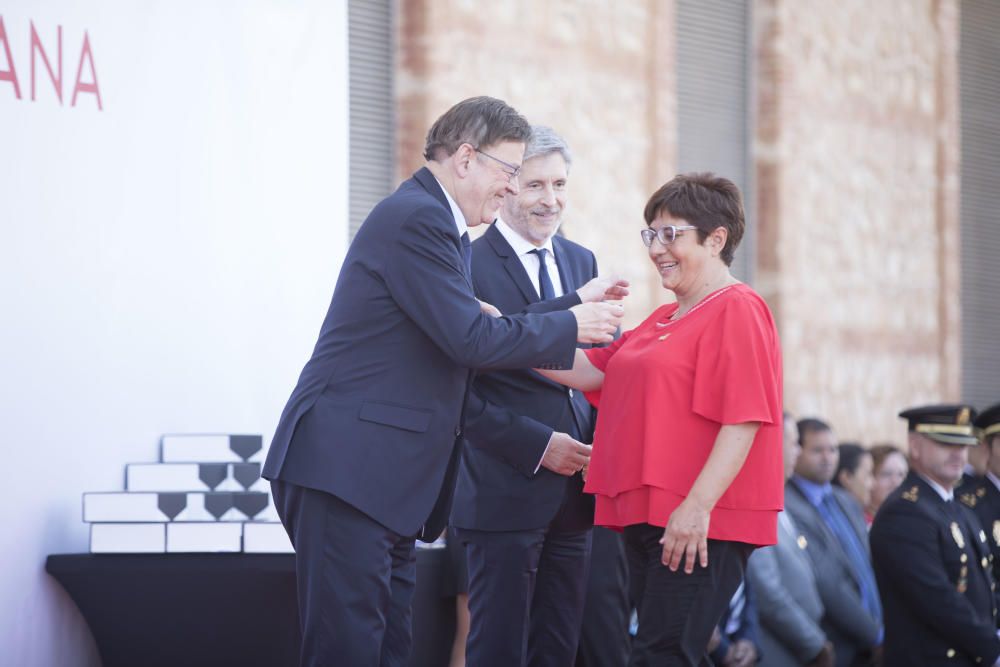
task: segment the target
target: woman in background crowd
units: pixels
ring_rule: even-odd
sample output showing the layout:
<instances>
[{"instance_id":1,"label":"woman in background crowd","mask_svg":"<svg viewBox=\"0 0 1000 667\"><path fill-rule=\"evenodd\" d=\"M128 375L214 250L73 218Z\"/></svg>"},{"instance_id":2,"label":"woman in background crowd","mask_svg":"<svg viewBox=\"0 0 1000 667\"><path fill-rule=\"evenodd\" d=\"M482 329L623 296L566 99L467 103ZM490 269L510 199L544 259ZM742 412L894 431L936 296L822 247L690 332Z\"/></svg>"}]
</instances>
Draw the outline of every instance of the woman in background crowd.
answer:
<instances>
[{"instance_id":1,"label":"woman in background crowd","mask_svg":"<svg viewBox=\"0 0 1000 667\"><path fill-rule=\"evenodd\" d=\"M867 508L871 501L872 488L874 483L873 470L873 459L870 451L856 443L841 443L839 447L839 464L833 479L833 483L848 491L858 502L861 508Z\"/></svg>"},{"instance_id":2,"label":"woman in background crowd","mask_svg":"<svg viewBox=\"0 0 1000 667\"><path fill-rule=\"evenodd\" d=\"M781 360L777 333L769 308L760 296L732 276L729 268L745 227L740 191L732 182L707 173L676 176L652 195L643 212L647 226L640 234L664 287L678 300L656 309L644 322L607 347L577 352L573 370L539 372L573 388L600 393L595 439L585 491L596 494L595 524L624 529L633 599L638 609L638 631L632 646L631 665L709 665L706 646L742 579L749 555L756 546L775 544L778 512L783 502Z\"/></svg>"},{"instance_id":3,"label":"woman in background crowd","mask_svg":"<svg viewBox=\"0 0 1000 667\"><path fill-rule=\"evenodd\" d=\"M891 444L880 444L873 446L870 450L873 461L873 475L874 481L869 502L865 507L865 517L868 524L870 526L878 510L888 495L900 485L908 473L909 469L908 461L905 454L897 447Z\"/></svg>"}]
</instances>

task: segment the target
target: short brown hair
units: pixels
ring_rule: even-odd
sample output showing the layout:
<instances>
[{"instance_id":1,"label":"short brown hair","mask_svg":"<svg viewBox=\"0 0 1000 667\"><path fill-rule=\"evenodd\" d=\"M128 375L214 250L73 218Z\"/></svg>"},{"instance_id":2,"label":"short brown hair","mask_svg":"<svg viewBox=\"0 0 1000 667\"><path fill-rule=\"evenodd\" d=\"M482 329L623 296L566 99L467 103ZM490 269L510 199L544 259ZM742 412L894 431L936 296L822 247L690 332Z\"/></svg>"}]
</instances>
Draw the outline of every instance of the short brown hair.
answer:
<instances>
[{"instance_id":1,"label":"short brown hair","mask_svg":"<svg viewBox=\"0 0 1000 667\"><path fill-rule=\"evenodd\" d=\"M720 226L727 230L727 240L719 257L727 266L732 264L734 252L741 240L745 229L744 210L740 191L732 181L709 172L678 175L659 188L650 198L645 207L644 217L648 226L665 211L672 217L684 220L698 228L699 243L703 243L709 234Z\"/></svg>"},{"instance_id":2,"label":"short brown hair","mask_svg":"<svg viewBox=\"0 0 1000 667\"><path fill-rule=\"evenodd\" d=\"M464 100L453 106L434 123L428 132L423 155L428 160L439 160L453 155L464 142L476 148L494 145L501 142L514 142L527 143L531 136L531 126L523 116L503 101L492 97L482 96Z\"/></svg>"}]
</instances>

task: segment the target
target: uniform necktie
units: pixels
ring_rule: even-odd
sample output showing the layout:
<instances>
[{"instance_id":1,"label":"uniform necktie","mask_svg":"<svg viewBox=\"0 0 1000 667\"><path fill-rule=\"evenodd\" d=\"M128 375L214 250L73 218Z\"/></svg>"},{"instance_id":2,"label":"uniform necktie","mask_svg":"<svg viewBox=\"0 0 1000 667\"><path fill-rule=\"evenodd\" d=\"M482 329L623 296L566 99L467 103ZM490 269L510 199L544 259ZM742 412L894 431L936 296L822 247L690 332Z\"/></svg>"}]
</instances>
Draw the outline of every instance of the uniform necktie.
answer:
<instances>
[{"instance_id":1,"label":"uniform necktie","mask_svg":"<svg viewBox=\"0 0 1000 667\"><path fill-rule=\"evenodd\" d=\"M471 278L472 272L472 251L470 238L468 232L464 232L461 237L463 257L467 271L467 275Z\"/></svg>"},{"instance_id":2,"label":"uniform necktie","mask_svg":"<svg viewBox=\"0 0 1000 667\"><path fill-rule=\"evenodd\" d=\"M546 257L549 251L545 248L539 248L529 252L537 255L539 259L539 274L538 279L540 300L545 301L555 297L553 285L546 266Z\"/></svg>"}]
</instances>

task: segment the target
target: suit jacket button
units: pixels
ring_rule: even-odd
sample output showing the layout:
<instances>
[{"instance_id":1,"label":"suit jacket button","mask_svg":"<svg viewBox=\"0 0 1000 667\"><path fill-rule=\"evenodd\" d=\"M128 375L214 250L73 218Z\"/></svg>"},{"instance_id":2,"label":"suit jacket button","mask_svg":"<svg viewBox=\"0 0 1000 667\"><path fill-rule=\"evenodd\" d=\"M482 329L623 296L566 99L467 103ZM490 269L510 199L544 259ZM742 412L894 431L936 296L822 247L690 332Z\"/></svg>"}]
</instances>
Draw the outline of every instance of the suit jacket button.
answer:
<instances>
[{"instance_id":1,"label":"suit jacket button","mask_svg":"<svg viewBox=\"0 0 1000 667\"><path fill-rule=\"evenodd\" d=\"M954 658L956 654L956 650L949 648L951 649L948 649L946 654L948 658Z\"/></svg>"},{"instance_id":2,"label":"suit jacket button","mask_svg":"<svg viewBox=\"0 0 1000 667\"><path fill-rule=\"evenodd\" d=\"M461 428L457 426L456 425L455 432L455 436L456 438L461 436L462 432Z\"/></svg>"}]
</instances>

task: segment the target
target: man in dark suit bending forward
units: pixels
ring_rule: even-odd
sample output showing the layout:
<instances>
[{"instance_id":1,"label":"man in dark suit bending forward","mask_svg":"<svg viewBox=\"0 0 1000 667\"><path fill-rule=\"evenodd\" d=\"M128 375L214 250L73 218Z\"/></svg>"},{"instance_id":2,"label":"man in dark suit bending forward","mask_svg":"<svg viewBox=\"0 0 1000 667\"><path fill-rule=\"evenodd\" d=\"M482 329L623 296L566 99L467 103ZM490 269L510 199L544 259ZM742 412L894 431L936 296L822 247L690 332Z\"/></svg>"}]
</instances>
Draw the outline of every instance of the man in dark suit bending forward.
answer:
<instances>
[{"instance_id":1,"label":"man in dark suit bending forward","mask_svg":"<svg viewBox=\"0 0 1000 667\"><path fill-rule=\"evenodd\" d=\"M437 120L428 133L425 149L427 164L372 210L348 250L316 345L281 416L262 474L271 481L276 506L295 548L300 619L303 633L301 665L405 665L410 647L410 609L415 577L414 537L433 540L445 524L451 499L471 368L570 367L576 342L607 343L621 320L622 308L604 303L580 304L566 311L495 318L483 313L472 289L468 227L492 221L506 193L518 192L518 174L530 128L524 118L500 100L483 97L461 101Z\"/></svg>"}]
</instances>

